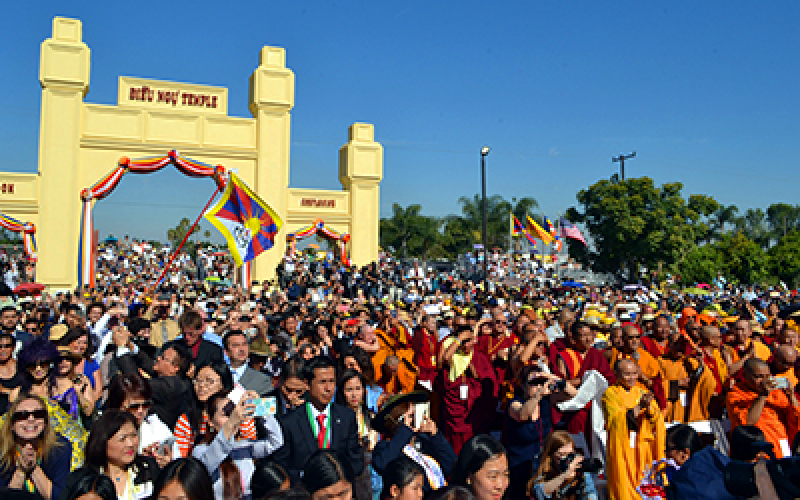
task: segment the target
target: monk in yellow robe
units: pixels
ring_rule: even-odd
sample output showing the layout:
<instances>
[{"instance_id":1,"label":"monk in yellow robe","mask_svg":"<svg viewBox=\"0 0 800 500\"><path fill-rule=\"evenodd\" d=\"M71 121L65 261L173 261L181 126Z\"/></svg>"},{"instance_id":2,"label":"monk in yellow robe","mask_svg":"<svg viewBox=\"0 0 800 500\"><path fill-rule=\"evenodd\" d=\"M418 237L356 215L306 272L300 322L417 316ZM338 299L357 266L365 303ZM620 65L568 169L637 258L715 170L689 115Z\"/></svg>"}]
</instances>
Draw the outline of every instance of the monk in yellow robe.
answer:
<instances>
[{"instance_id":1,"label":"monk in yellow robe","mask_svg":"<svg viewBox=\"0 0 800 500\"><path fill-rule=\"evenodd\" d=\"M665 422L678 422L683 423L687 422L689 404L688 397L690 386L697 381L698 377L702 370L697 371L702 362L692 357L685 355L686 349L686 339L678 334L669 338L665 354L658 358L661 371L661 378L666 399L666 406L663 412Z\"/></svg>"},{"instance_id":2,"label":"monk in yellow robe","mask_svg":"<svg viewBox=\"0 0 800 500\"><path fill-rule=\"evenodd\" d=\"M614 500L632 500L640 498L636 490L646 470L654 461L664 457L666 433L663 416L654 400L654 395L639 386L639 370L632 360L622 359L615 363L615 372L617 383L606 390L602 402L607 431L606 471L609 499Z\"/></svg>"}]
</instances>

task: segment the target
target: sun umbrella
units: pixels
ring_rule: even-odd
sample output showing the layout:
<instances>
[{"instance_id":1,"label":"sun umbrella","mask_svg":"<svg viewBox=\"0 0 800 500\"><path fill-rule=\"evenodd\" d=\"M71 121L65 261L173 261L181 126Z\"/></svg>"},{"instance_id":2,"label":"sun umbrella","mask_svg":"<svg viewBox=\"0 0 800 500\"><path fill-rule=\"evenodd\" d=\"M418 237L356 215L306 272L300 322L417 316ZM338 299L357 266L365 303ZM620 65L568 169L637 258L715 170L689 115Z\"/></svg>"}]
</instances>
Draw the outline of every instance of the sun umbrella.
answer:
<instances>
[{"instance_id":1,"label":"sun umbrella","mask_svg":"<svg viewBox=\"0 0 800 500\"><path fill-rule=\"evenodd\" d=\"M205 281L212 282L218 282L222 281L220 277L216 276L210 276L206 278Z\"/></svg>"},{"instance_id":2,"label":"sun umbrella","mask_svg":"<svg viewBox=\"0 0 800 500\"><path fill-rule=\"evenodd\" d=\"M103 242L107 244L112 243L117 243L118 241L119 240L115 237L111 236L103 240Z\"/></svg>"},{"instance_id":3,"label":"sun umbrella","mask_svg":"<svg viewBox=\"0 0 800 500\"><path fill-rule=\"evenodd\" d=\"M19 296L36 295L40 294L43 289L44 291L45 285L37 283L23 283L14 288L13 292Z\"/></svg>"},{"instance_id":4,"label":"sun umbrella","mask_svg":"<svg viewBox=\"0 0 800 500\"><path fill-rule=\"evenodd\" d=\"M709 289L711 288L709 284L705 283L699 283L697 286L698 288Z\"/></svg>"},{"instance_id":5,"label":"sun umbrella","mask_svg":"<svg viewBox=\"0 0 800 500\"><path fill-rule=\"evenodd\" d=\"M644 291L645 291L649 290L645 286L638 284L628 284L623 287L623 290L626 291L638 290L640 289Z\"/></svg>"},{"instance_id":6,"label":"sun umbrella","mask_svg":"<svg viewBox=\"0 0 800 500\"><path fill-rule=\"evenodd\" d=\"M584 286L583 284L578 282L572 281L566 281L562 283L562 287L575 288L583 288Z\"/></svg>"},{"instance_id":7,"label":"sun umbrella","mask_svg":"<svg viewBox=\"0 0 800 500\"><path fill-rule=\"evenodd\" d=\"M682 293L686 294L697 295L710 295L710 292L701 288L697 287L693 287L691 288L687 288L682 290Z\"/></svg>"}]
</instances>

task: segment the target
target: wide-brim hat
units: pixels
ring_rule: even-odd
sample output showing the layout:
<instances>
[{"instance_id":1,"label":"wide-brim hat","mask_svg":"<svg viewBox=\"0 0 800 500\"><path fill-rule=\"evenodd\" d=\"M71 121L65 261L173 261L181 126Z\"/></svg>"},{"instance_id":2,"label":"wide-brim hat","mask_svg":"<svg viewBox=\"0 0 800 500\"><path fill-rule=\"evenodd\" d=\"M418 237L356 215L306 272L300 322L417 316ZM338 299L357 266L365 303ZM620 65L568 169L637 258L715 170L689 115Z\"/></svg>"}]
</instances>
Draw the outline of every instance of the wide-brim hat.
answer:
<instances>
[{"instance_id":1,"label":"wide-brim hat","mask_svg":"<svg viewBox=\"0 0 800 500\"><path fill-rule=\"evenodd\" d=\"M377 414L372 418L371 423L372 428L378 432L384 434L388 432L386 425L386 420L393 410L399 406L406 403L417 404L428 402L430 398L430 393L425 390L417 390L407 393L391 396Z\"/></svg>"},{"instance_id":2,"label":"wide-brim hat","mask_svg":"<svg viewBox=\"0 0 800 500\"><path fill-rule=\"evenodd\" d=\"M270 349L268 344L261 338L257 338L250 343L249 349L251 355L266 357L270 357Z\"/></svg>"}]
</instances>

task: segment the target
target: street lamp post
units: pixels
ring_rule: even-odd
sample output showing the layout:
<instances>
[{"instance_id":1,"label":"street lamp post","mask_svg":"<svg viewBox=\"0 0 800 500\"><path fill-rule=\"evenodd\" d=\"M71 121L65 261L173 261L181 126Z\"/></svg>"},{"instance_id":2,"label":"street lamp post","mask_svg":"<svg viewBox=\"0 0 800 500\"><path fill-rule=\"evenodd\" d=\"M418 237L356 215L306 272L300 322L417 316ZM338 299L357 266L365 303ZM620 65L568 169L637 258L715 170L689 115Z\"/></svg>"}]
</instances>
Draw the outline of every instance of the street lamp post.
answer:
<instances>
[{"instance_id":1,"label":"street lamp post","mask_svg":"<svg viewBox=\"0 0 800 500\"><path fill-rule=\"evenodd\" d=\"M481 171L482 193L482 232L483 256L484 292L488 294L488 247L487 224L487 208L486 187L485 164L485 160L490 151L488 146L482 147L480 152L481 156Z\"/></svg>"}]
</instances>

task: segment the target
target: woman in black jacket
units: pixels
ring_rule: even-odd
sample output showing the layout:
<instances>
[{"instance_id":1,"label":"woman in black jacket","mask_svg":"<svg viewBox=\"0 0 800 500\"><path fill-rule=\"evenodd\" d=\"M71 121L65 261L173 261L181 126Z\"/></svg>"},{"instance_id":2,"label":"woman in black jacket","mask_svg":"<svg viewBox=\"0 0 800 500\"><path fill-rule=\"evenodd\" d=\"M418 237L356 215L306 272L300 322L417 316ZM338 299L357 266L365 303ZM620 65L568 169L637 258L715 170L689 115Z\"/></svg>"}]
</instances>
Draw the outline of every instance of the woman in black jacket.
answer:
<instances>
[{"instance_id":1,"label":"woman in black jacket","mask_svg":"<svg viewBox=\"0 0 800 500\"><path fill-rule=\"evenodd\" d=\"M159 471L158 466L154 458L138 454L139 431L136 419L131 413L116 410L108 410L93 425L86 444L86 463L84 467L73 472L67 479L67 489L86 474L86 467L109 477L114 485L119 500L140 500L150 497L153 492L153 483Z\"/></svg>"}]
</instances>

